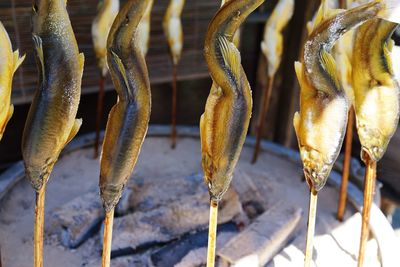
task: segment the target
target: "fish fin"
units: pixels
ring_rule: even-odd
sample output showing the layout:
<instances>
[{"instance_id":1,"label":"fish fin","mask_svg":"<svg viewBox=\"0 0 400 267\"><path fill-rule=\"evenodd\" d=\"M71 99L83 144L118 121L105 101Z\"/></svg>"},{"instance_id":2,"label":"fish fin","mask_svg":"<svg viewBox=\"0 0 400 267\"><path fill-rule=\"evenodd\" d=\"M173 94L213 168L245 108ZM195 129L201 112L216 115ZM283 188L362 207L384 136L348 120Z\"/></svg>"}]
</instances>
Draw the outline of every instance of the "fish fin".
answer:
<instances>
[{"instance_id":1,"label":"fish fin","mask_svg":"<svg viewBox=\"0 0 400 267\"><path fill-rule=\"evenodd\" d=\"M36 52L36 56L39 61L40 66L39 71L43 82L45 80L45 76L44 59L43 48L42 44L42 40L40 37L40 36L33 34L33 39Z\"/></svg>"},{"instance_id":2,"label":"fish fin","mask_svg":"<svg viewBox=\"0 0 400 267\"><path fill-rule=\"evenodd\" d=\"M340 88L339 82L337 76L336 62L335 61L332 55L325 51L326 50L321 50L319 57L320 57L320 62L325 71L330 78L333 82L337 90ZM330 94L333 92L324 92Z\"/></svg>"},{"instance_id":3,"label":"fish fin","mask_svg":"<svg viewBox=\"0 0 400 267\"><path fill-rule=\"evenodd\" d=\"M382 19L390 21L396 23L400 24L400 1L398 0L378 0L378 2L384 3L385 7L379 12L378 17L382 18Z\"/></svg>"},{"instance_id":4,"label":"fish fin","mask_svg":"<svg viewBox=\"0 0 400 267\"><path fill-rule=\"evenodd\" d=\"M79 130L82 124L82 119L75 119L74 124L72 128L65 144L66 145L75 137Z\"/></svg>"},{"instance_id":5,"label":"fish fin","mask_svg":"<svg viewBox=\"0 0 400 267\"><path fill-rule=\"evenodd\" d=\"M126 73L126 70L124 66L122 61L118 55L112 51L111 51L113 58L113 59L117 66L118 70L119 73L123 80L123 84L122 84L125 90L122 93L126 95L126 96L130 98L132 97L132 93L131 93Z\"/></svg>"},{"instance_id":6,"label":"fish fin","mask_svg":"<svg viewBox=\"0 0 400 267\"><path fill-rule=\"evenodd\" d=\"M304 79L303 74L303 64L301 63L302 62L296 61L294 65L295 67L295 72L298 80L300 84L300 85L306 82Z\"/></svg>"},{"instance_id":7,"label":"fish fin","mask_svg":"<svg viewBox=\"0 0 400 267\"><path fill-rule=\"evenodd\" d=\"M294 114L293 121L293 125L296 133L297 135L301 134L299 132L300 120L300 116L299 112L297 112Z\"/></svg>"},{"instance_id":8,"label":"fish fin","mask_svg":"<svg viewBox=\"0 0 400 267\"><path fill-rule=\"evenodd\" d=\"M80 53L78 57L79 66L81 75L83 75L84 66L85 62L85 57L84 53Z\"/></svg>"},{"instance_id":9,"label":"fish fin","mask_svg":"<svg viewBox=\"0 0 400 267\"><path fill-rule=\"evenodd\" d=\"M393 40L389 40L389 41L384 43L383 47L383 51L385 59L387 66L387 67L389 71L392 75L394 74L393 69L391 53L393 46L394 41Z\"/></svg>"},{"instance_id":10,"label":"fish fin","mask_svg":"<svg viewBox=\"0 0 400 267\"><path fill-rule=\"evenodd\" d=\"M225 65L230 69L234 77L238 80L240 76L240 74L241 58L240 53L233 43L228 41L228 40L225 36L221 36L220 38L219 36L219 45L221 49L222 56L224 60Z\"/></svg>"},{"instance_id":11,"label":"fish fin","mask_svg":"<svg viewBox=\"0 0 400 267\"><path fill-rule=\"evenodd\" d=\"M9 108L7 116L6 123L7 124L11 118L14 112L14 106L12 103Z\"/></svg>"},{"instance_id":12,"label":"fish fin","mask_svg":"<svg viewBox=\"0 0 400 267\"><path fill-rule=\"evenodd\" d=\"M19 51L20 50L16 50L16 52L15 50L13 54L14 62L14 74L15 72L23 62L25 59L26 55L24 55L21 57L20 58Z\"/></svg>"}]
</instances>

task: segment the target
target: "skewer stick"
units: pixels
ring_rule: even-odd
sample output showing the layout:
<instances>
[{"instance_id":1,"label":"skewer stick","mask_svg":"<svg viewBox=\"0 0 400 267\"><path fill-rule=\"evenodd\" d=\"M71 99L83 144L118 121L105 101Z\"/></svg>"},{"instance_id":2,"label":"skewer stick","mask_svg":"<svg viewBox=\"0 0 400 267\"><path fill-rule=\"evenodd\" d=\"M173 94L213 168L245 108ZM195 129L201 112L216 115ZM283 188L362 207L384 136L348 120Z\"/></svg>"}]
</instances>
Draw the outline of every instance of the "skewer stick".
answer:
<instances>
[{"instance_id":1,"label":"skewer stick","mask_svg":"<svg viewBox=\"0 0 400 267\"><path fill-rule=\"evenodd\" d=\"M362 223L360 243L358 261L358 267L362 267L364 261L366 244L368 239L369 233L369 225L370 211L373 199L375 189L376 171L376 167L377 165L375 161L371 160L368 154L364 153L365 156L366 170L364 185L364 199L362 215Z\"/></svg>"},{"instance_id":2,"label":"skewer stick","mask_svg":"<svg viewBox=\"0 0 400 267\"><path fill-rule=\"evenodd\" d=\"M103 242L102 263L102 267L109 267L110 265L111 254L112 236L113 227L114 213L114 209L110 210L112 211L106 212L105 216L104 225Z\"/></svg>"},{"instance_id":3,"label":"skewer stick","mask_svg":"<svg viewBox=\"0 0 400 267\"><path fill-rule=\"evenodd\" d=\"M316 218L317 204L318 194L316 190L312 188L310 192L309 212L308 217L308 226L306 244L305 258L304 265L305 267L309 267L311 266L313 251L313 243L315 231L315 224Z\"/></svg>"},{"instance_id":4,"label":"skewer stick","mask_svg":"<svg viewBox=\"0 0 400 267\"><path fill-rule=\"evenodd\" d=\"M353 130L354 118L354 113L351 107L348 114L348 121L346 133L345 148L342 177L339 197L339 201L337 214L337 218L339 221L343 221L344 214L346 205L347 194L347 190L350 168L351 155L352 145Z\"/></svg>"},{"instance_id":5,"label":"skewer stick","mask_svg":"<svg viewBox=\"0 0 400 267\"><path fill-rule=\"evenodd\" d=\"M97 158L99 155L100 132L101 126L101 121L103 114L104 97L105 91L104 93L105 81L106 78L101 72L100 77L99 84L99 88L97 104L96 124L96 134L94 152L94 158Z\"/></svg>"},{"instance_id":6,"label":"skewer stick","mask_svg":"<svg viewBox=\"0 0 400 267\"><path fill-rule=\"evenodd\" d=\"M36 192L36 200L34 224L34 267L42 267L43 265L43 247L44 225L44 220L45 200L45 196L46 184L44 184L42 188L41 188L39 192Z\"/></svg>"},{"instance_id":7,"label":"skewer stick","mask_svg":"<svg viewBox=\"0 0 400 267\"><path fill-rule=\"evenodd\" d=\"M214 267L215 263L216 242L217 232L217 227L218 207L218 202L213 200L211 200L210 205L210 209L209 230L208 242L207 261L207 267Z\"/></svg>"},{"instance_id":8,"label":"skewer stick","mask_svg":"<svg viewBox=\"0 0 400 267\"><path fill-rule=\"evenodd\" d=\"M171 148L174 149L175 149L176 145L176 134L177 136L176 129L176 120L177 100L177 67L174 63L173 66L173 73L172 90L173 88L172 95L172 126L171 137L172 141Z\"/></svg>"},{"instance_id":9,"label":"skewer stick","mask_svg":"<svg viewBox=\"0 0 400 267\"><path fill-rule=\"evenodd\" d=\"M271 97L272 93L272 89L274 81L274 76L270 76L272 77L269 77L267 86L263 92L262 100L259 113L257 126L256 139L256 143L252 160L252 164L255 164L258 158L258 155L260 150L260 146L262 131L263 130L266 117L266 114L268 110Z\"/></svg>"}]
</instances>

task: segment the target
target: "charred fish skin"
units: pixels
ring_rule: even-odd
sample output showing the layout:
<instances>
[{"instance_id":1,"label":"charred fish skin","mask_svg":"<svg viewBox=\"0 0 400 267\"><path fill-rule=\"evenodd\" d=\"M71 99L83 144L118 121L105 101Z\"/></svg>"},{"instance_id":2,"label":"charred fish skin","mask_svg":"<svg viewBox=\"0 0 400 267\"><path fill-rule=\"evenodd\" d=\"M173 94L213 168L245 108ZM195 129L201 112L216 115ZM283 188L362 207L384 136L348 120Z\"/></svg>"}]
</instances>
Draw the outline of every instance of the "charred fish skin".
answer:
<instances>
[{"instance_id":1,"label":"charred fish skin","mask_svg":"<svg viewBox=\"0 0 400 267\"><path fill-rule=\"evenodd\" d=\"M183 33L181 19L181 14L186 0L171 0L167 8L165 15L163 19L163 29L165 34L167 38L168 43L174 66L177 65L180 59L182 53L183 45Z\"/></svg>"},{"instance_id":2,"label":"charred fish skin","mask_svg":"<svg viewBox=\"0 0 400 267\"><path fill-rule=\"evenodd\" d=\"M205 178L205 182L208 187L211 199L218 202L227 190L229 186L247 134L252 108L252 102L251 89L241 64L240 53L234 45L233 41L235 32L249 14L265 1L263 0L250 0L248 1L229 1L219 10L210 23L206 36L204 52L206 60L213 82L213 86L208 97L204 113L201 118L200 123L202 162Z\"/></svg>"},{"instance_id":3,"label":"charred fish skin","mask_svg":"<svg viewBox=\"0 0 400 267\"><path fill-rule=\"evenodd\" d=\"M33 37L39 74L39 85L32 102L25 125L22 142L22 153L27 176L35 190L39 191L46 182L61 151L68 142L75 136L79 129L82 121L76 118L80 98L84 59L84 55L79 53L78 47L66 8L66 1L50 0L40 0L34 2L33 11Z\"/></svg>"},{"instance_id":4,"label":"charred fish skin","mask_svg":"<svg viewBox=\"0 0 400 267\"><path fill-rule=\"evenodd\" d=\"M101 70L104 77L108 72L106 56L107 54L107 39L109 31L112 25L114 20L118 13L120 4L119 0L104 0L100 2L99 11L93 22L91 30L94 48L98 66Z\"/></svg>"},{"instance_id":5,"label":"charred fish skin","mask_svg":"<svg viewBox=\"0 0 400 267\"><path fill-rule=\"evenodd\" d=\"M13 53L11 42L9 38L8 34L1 21L0 23L0 104L0 142L2 138L6 127L13 114L14 108L11 102L11 98L12 82L14 74L25 58L25 55L21 57L19 55L19 51L17 50Z\"/></svg>"},{"instance_id":6,"label":"charred fish skin","mask_svg":"<svg viewBox=\"0 0 400 267\"><path fill-rule=\"evenodd\" d=\"M148 0L130 0L123 7L115 20L109 35L107 49L107 57L112 79L118 95L118 101L110 112L106 129L101 159L100 182L99 186L104 208L107 212L112 210L120 199L124 187L132 172L138 158L143 141L147 132L151 109L151 96L150 85L146 63L138 42L138 31L137 27L147 8Z\"/></svg>"},{"instance_id":7,"label":"charred fish skin","mask_svg":"<svg viewBox=\"0 0 400 267\"><path fill-rule=\"evenodd\" d=\"M387 148L389 142L396 130L399 118L399 85L394 76L392 65L391 52L394 42L390 39L398 24L380 19L375 19L367 22L359 28L356 34L353 61L353 78L355 101L356 120L358 133L363 151L367 153L376 162L382 158Z\"/></svg>"},{"instance_id":8,"label":"charred fish skin","mask_svg":"<svg viewBox=\"0 0 400 267\"><path fill-rule=\"evenodd\" d=\"M376 17L385 6L379 2L373 2L339 13L319 24L313 31L305 44L302 59L303 63L296 62L295 67L297 76L301 87L300 100L300 112L296 113L294 119L294 126L298 140L300 152L303 163L304 171L308 184L317 191L323 188L334 163L339 153L344 138L347 121L347 116L350 104L339 80L335 61L330 53L333 45L344 33L369 19Z\"/></svg>"}]
</instances>

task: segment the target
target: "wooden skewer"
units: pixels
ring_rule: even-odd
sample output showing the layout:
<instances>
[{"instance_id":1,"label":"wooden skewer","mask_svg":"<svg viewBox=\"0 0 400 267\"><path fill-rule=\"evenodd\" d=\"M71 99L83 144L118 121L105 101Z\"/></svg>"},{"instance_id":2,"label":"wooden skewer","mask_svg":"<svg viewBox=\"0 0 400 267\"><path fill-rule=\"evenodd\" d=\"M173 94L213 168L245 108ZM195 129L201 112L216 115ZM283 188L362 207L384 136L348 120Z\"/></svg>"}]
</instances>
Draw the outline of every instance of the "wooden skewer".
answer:
<instances>
[{"instance_id":1,"label":"wooden skewer","mask_svg":"<svg viewBox=\"0 0 400 267\"><path fill-rule=\"evenodd\" d=\"M309 212L308 217L308 226L306 244L305 258L304 265L305 267L309 267L311 266L313 251L313 243L315 231L315 224L316 218L317 204L318 194L316 190L312 188L310 192Z\"/></svg>"},{"instance_id":2,"label":"wooden skewer","mask_svg":"<svg viewBox=\"0 0 400 267\"><path fill-rule=\"evenodd\" d=\"M274 76L270 77L269 77L267 86L263 92L261 105L259 110L261 110L259 112L256 136L256 142L253 156L252 160L252 164L255 164L258 158L258 156L260 149L260 145L262 133L262 129L263 130L267 112L269 107L270 100L272 93L272 89L274 81Z\"/></svg>"},{"instance_id":3,"label":"wooden skewer","mask_svg":"<svg viewBox=\"0 0 400 267\"><path fill-rule=\"evenodd\" d=\"M94 158L97 158L99 155L100 132L101 126L101 122L103 114L103 107L105 90L105 80L106 78L101 72L100 77L99 84L99 88L97 104L96 124L96 136L95 141Z\"/></svg>"},{"instance_id":4,"label":"wooden skewer","mask_svg":"<svg viewBox=\"0 0 400 267\"><path fill-rule=\"evenodd\" d=\"M172 91L172 126L171 137L172 141L171 148L174 149L175 149L176 145L176 134L177 136L176 129L176 120L177 100L177 67L174 63L173 66L173 72Z\"/></svg>"},{"instance_id":5,"label":"wooden skewer","mask_svg":"<svg viewBox=\"0 0 400 267\"><path fill-rule=\"evenodd\" d=\"M2 264L1 248L1 246L0 249L0 267L4 266Z\"/></svg>"},{"instance_id":6,"label":"wooden skewer","mask_svg":"<svg viewBox=\"0 0 400 267\"><path fill-rule=\"evenodd\" d=\"M368 239L369 233L369 225L370 211L373 200L374 190L375 192L376 169L377 163L371 159L367 153L364 153L364 156L366 165L366 169L364 185L364 199L362 215L362 223L360 243L358 261L358 267L362 267L364 262L366 244Z\"/></svg>"},{"instance_id":7,"label":"wooden skewer","mask_svg":"<svg viewBox=\"0 0 400 267\"><path fill-rule=\"evenodd\" d=\"M348 112L348 121L346 133L345 148L342 177L341 185L340 189L338 209L337 214L337 218L339 221L343 221L344 214L346 205L347 193L347 188L350 170L352 143L353 132L354 116L354 112L352 108Z\"/></svg>"},{"instance_id":8,"label":"wooden skewer","mask_svg":"<svg viewBox=\"0 0 400 267\"><path fill-rule=\"evenodd\" d=\"M46 184L44 184L42 188L39 192L36 192L36 200L34 226L34 267L42 267L43 265L43 247L44 225L44 220L45 200L45 196Z\"/></svg>"},{"instance_id":9,"label":"wooden skewer","mask_svg":"<svg viewBox=\"0 0 400 267\"><path fill-rule=\"evenodd\" d=\"M216 242L217 232L217 227L218 207L218 202L212 200L210 203L210 209L209 230L208 242L207 261L207 267L214 267L215 263Z\"/></svg>"},{"instance_id":10,"label":"wooden skewer","mask_svg":"<svg viewBox=\"0 0 400 267\"><path fill-rule=\"evenodd\" d=\"M110 265L111 253L112 237L113 227L114 213L114 209L110 210L112 211L106 212L105 216L104 225L103 242L102 263L102 267L109 267Z\"/></svg>"}]
</instances>

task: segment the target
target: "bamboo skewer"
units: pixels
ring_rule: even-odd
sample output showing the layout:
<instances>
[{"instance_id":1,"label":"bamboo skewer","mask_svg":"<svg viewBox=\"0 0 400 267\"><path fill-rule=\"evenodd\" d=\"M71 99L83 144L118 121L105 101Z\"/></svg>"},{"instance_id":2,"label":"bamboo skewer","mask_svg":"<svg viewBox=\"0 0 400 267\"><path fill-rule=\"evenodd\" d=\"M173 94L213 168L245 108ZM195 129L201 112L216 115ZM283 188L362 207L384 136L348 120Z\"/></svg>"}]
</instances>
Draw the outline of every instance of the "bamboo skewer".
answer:
<instances>
[{"instance_id":1,"label":"bamboo skewer","mask_svg":"<svg viewBox=\"0 0 400 267\"><path fill-rule=\"evenodd\" d=\"M304 266L307 267L311 266L313 251L313 243L315 231L315 225L317 209L318 192L314 189L312 188L310 191L309 209L308 218L308 226L307 233L306 246L305 257Z\"/></svg>"},{"instance_id":2,"label":"bamboo skewer","mask_svg":"<svg viewBox=\"0 0 400 267\"><path fill-rule=\"evenodd\" d=\"M172 90L172 105L171 122L172 126L171 133L171 148L174 149L176 148L176 138L177 134L176 127L177 122L176 118L177 110L177 67L174 63L173 67L173 71Z\"/></svg>"},{"instance_id":3,"label":"bamboo skewer","mask_svg":"<svg viewBox=\"0 0 400 267\"><path fill-rule=\"evenodd\" d=\"M362 267L364 262L366 244L368 239L369 233L369 222L371 206L373 201L374 191L375 193L376 171L377 163L371 159L367 153L364 154L365 159L366 169L364 185L364 199L362 215L362 224L360 242L358 260L358 267Z\"/></svg>"},{"instance_id":4,"label":"bamboo skewer","mask_svg":"<svg viewBox=\"0 0 400 267\"><path fill-rule=\"evenodd\" d=\"M46 185L42 185L44 186L36 193L35 218L34 223L34 267L42 267L43 265L43 245L44 225L44 221L45 201Z\"/></svg>"},{"instance_id":5,"label":"bamboo skewer","mask_svg":"<svg viewBox=\"0 0 400 267\"><path fill-rule=\"evenodd\" d=\"M114 208L110 211L105 213L104 228L103 237L103 241L102 262L102 267L109 267L110 265L111 254L112 236L113 228L114 212Z\"/></svg>"},{"instance_id":6,"label":"bamboo skewer","mask_svg":"<svg viewBox=\"0 0 400 267\"><path fill-rule=\"evenodd\" d=\"M348 116L348 121L346 133L345 145L345 149L343 165L342 177L340 189L338 209L337 214L337 218L339 221L343 221L344 214L346 206L347 194L347 188L350 170L351 160L352 140L353 134L354 116L354 112L351 107Z\"/></svg>"},{"instance_id":7,"label":"bamboo skewer","mask_svg":"<svg viewBox=\"0 0 400 267\"><path fill-rule=\"evenodd\" d=\"M261 138L264 127L266 116L266 114L268 110L271 97L272 93L272 89L274 81L274 76L270 76L272 77L269 77L267 86L263 92L262 100L259 113L259 119L257 124L256 141L255 148L252 160L252 164L255 164L257 160L260 149Z\"/></svg>"},{"instance_id":8,"label":"bamboo skewer","mask_svg":"<svg viewBox=\"0 0 400 267\"><path fill-rule=\"evenodd\" d=\"M217 221L218 215L218 202L214 200L210 200L210 208L209 229L208 240L207 261L207 267L214 267L215 263L216 242L217 236L217 229L218 219Z\"/></svg>"},{"instance_id":9,"label":"bamboo skewer","mask_svg":"<svg viewBox=\"0 0 400 267\"><path fill-rule=\"evenodd\" d=\"M100 79L99 82L99 88L97 104L96 119L96 134L95 141L94 158L98 158L99 154L100 134L101 124L103 113L104 100L105 88L105 84L106 76L101 73Z\"/></svg>"}]
</instances>

